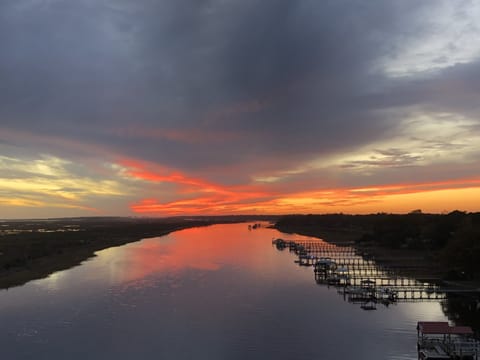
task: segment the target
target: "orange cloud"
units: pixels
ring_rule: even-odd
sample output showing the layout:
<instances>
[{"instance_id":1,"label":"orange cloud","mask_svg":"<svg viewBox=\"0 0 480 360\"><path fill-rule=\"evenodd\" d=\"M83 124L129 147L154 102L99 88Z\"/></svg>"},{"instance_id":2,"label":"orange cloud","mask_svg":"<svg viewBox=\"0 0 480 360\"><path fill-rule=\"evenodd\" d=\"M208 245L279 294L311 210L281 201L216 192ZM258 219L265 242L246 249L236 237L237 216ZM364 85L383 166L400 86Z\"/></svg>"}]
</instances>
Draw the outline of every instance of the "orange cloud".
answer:
<instances>
[{"instance_id":1,"label":"orange cloud","mask_svg":"<svg viewBox=\"0 0 480 360\"><path fill-rule=\"evenodd\" d=\"M167 215L180 214L208 214L232 212L234 208L240 209L247 203L253 204L262 202L266 198L272 198L273 194L262 190L257 186L250 185L244 186L228 186L212 183L199 178L188 176L178 171L173 171L157 165L130 159L124 159L120 163L125 170L123 174L132 178L149 182L158 183L166 182L176 184L179 188L179 195L190 195L190 198L178 200L166 203L161 203L156 199L148 198L131 205L131 209L136 213L159 214Z\"/></svg>"},{"instance_id":2,"label":"orange cloud","mask_svg":"<svg viewBox=\"0 0 480 360\"><path fill-rule=\"evenodd\" d=\"M185 199L163 203L153 198L141 200L131 205L131 210L137 213L170 215L189 214L224 214L257 213L283 214L287 213L330 212L367 213L382 211L391 212L405 212L417 208L421 208L425 211L434 212L448 211L456 209L471 211L477 211L480 203L480 179L458 179L427 183L397 184L375 186L359 188L325 189L315 191L278 194L255 191L256 187L243 187L243 191L239 191L236 187L221 187L217 185L222 191L217 193L202 194L192 199Z\"/></svg>"},{"instance_id":3,"label":"orange cloud","mask_svg":"<svg viewBox=\"0 0 480 360\"><path fill-rule=\"evenodd\" d=\"M208 182L201 179L185 175L178 171L169 169L158 165L131 159L123 159L119 161L120 165L126 169L124 174L132 178L152 182L165 182L174 183L183 187L185 192L189 189L193 189L204 192L229 193L230 191L225 187Z\"/></svg>"},{"instance_id":4,"label":"orange cloud","mask_svg":"<svg viewBox=\"0 0 480 360\"><path fill-rule=\"evenodd\" d=\"M350 189L351 192L379 195L406 194L421 192L426 192L438 190L455 189L475 187L480 186L480 178L466 178L464 179L456 179L441 181L414 183L397 184L377 186Z\"/></svg>"}]
</instances>

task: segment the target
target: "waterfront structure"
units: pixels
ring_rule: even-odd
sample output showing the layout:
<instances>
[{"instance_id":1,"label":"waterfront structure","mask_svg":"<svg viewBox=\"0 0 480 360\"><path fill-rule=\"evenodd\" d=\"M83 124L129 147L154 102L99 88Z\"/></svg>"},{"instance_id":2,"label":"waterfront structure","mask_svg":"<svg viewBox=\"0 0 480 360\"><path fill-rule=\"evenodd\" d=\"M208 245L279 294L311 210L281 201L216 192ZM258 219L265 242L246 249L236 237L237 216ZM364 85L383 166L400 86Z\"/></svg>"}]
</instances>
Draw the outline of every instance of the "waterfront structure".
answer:
<instances>
[{"instance_id":1,"label":"waterfront structure","mask_svg":"<svg viewBox=\"0 0 480 360\"><path fill-rule=\"evenodd\" d=\"M406 266L393 268L380 265L372 258L363 253L357 253L352 246L340 246L326 243L321 240L287 240L278 238L272 240L272 244L279 250L287 249L298 257L294 261L301 266L313 266L315 280L318 284L336 287L339 293L343 295L344 300L362 305L362 309L372 309L371 302L388 306L393 303L400 302L434 301L445 299L449 293L480 293L479 289L460 289L446 286L438 281L440 279L433 277L422 277L422 280L407 277L400 273L411 268ZM422 265L415 265L414 269L418 270Z\"/></svg>"},{"instance_id":2,"label":"waterfront structure","mask_svg":"<svg viewBox=\"0 0 480 360\"><path fill-rule=\"evenodd\" d=\"M417 336L418 358L420 360L454 359L461 360L478 360L479 343L473 336L473 332L471 328L466 326L450 326L448 322L427 322L423 321L417 323Z\"/></svg>"}]
</instances>

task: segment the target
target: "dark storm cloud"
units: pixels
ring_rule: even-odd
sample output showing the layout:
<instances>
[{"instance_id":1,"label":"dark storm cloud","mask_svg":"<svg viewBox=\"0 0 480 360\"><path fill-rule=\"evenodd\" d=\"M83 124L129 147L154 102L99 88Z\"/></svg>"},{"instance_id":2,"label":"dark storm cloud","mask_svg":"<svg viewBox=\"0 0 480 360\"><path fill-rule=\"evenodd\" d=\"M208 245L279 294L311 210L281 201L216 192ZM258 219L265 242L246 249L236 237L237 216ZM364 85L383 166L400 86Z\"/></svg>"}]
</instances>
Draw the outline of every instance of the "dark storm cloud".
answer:
<instances>
[{"instance_id":1,"label":"dark storm cloud","mask_svg":"<svg viewBox=\"0 0 480 360\"><path fill-rule=\"evenodd\" d=\"M402 81L389 79L373 69L380 57L396 53L395 42L420 30L419 9L435 2L397 1L230 0L108 1L39 1L5 1L0 4L0 115L3 126L101 143L129 156L142 158L183 169L201 168L279 157L286 163L355 147L378 138L396 126L395 119L386 119L376 110L443 101L450 92L432 95L429 84L461 78L474 87L469 75L478 73L478 65L468 70L454 69L438 78ZM147 138L138 131L132 133L113 131L132 127L147 132L154 128L190 132L194 129L204 133L231 132L240 135L232 141L203 143L183 141L171 137ZM460 95L447 107L471 106L471 101Z\"/></svg>"},{"instance_id":2,"label":"dark storm cloud","mask_svg":"<svg viewBox=\"0 0 480 360\"><path fill-rule=\"evenodd\" d=\"M372 94L363 94L356 99L359 106L363 106L367 109L377 109L398 108L412 106L422 106L439 111L449 111L461 113L468 116L477 117L480 106L477 100L480 96L480 86L478 80L480 76L480 60L476 60L465 64L457 64L440 71L433 72L422 76L391 80L383 85L382 92L376 92Z\"/></svg>"}]
</instances>

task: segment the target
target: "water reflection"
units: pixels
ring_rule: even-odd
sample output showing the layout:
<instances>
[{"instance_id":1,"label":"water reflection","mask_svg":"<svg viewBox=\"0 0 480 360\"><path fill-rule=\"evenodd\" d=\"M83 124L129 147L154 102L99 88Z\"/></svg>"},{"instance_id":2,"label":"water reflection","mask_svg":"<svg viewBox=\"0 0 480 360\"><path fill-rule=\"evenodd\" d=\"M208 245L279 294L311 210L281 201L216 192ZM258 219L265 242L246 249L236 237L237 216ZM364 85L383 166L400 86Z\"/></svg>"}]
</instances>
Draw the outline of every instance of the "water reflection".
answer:
<instances>
[{"instance_id":1,"label":"water reflection","mask_svg":"<svg viewBox=\"0 0 480 360\"><path fill-rule=\"evenodd\" d=\"M165 236L98 252L96 257L75 268L55 274L47 279L34 281L24 286L0 292L1 347L4 358L27 359L59 358L78 359L158 359L313 359L411 359L416 357L416 321L424 319L446 321L439 302L421 303L400 303L387 309L382 307L373 312L366 312L343 301L336 292L325 286L312 286L312 268L295 265L290 253L272 251L271 238L283 236L275 230L262 228L249 231L246 223L185 230ZM298 241L310 241L307 237L291 236Z\"/></svg>"},{"instance_id":2,"label":"water reflection","mask_svg":"<svg viewBox=\"0 0 480 360\"><path fill-rule=\"evenodd\" d=\"M458 294L452 293L447 296L445 300L441 302L443 312L455 323L461 324L472 327L475 331L478 338L480 334L480 295L472 296L469 294Z\"/></svg>"},{"instance_id":3,"label":"water reflection","mask_svg":"<svg viewBox=\"0 0 480 360\"><path fill-rule=\"evenodd\" d=\"M271 242L280 250L288 249L299 257L295 262L302 266L313 266L315 279L318 284L324 284L337 287L344 298L353 303L360 303L362 308L366 310L376 310L376 304L380 303L386 306L397 301L412 301L437 300L445 298L445 293L439 291L435 283L421 282L415 279L401 276L392 269L379 266L373 259L357 253L356 249L350 246L339 246L327 243L322 240L316 239L305 241L292 240L288 241L279 238Z\"/></svg>"},{"instance_id":4,"label":"water reflection","mask_svg":"<svg viewBox=\"0 0 480 360\"><path fill-rule=\"evenodd\" d=\"M303 267L312 267L315 280L318 284L336 288L345 301L359 305L362 310L377 310L377 305L389 306L401 302L432 302L437 303L441 300L442 309L452 322L470 326L478 332L480 328L480 298L477 291L471 290L450 288L435 282L419 280L401 275L397 269L381 266L367 255L358 253L356 249L350 246L338 246L319 239L297 239L285 240L279 237L271 242L280 251L287 250L296 256L295 263Z\"/></svg>"}]
</instances>

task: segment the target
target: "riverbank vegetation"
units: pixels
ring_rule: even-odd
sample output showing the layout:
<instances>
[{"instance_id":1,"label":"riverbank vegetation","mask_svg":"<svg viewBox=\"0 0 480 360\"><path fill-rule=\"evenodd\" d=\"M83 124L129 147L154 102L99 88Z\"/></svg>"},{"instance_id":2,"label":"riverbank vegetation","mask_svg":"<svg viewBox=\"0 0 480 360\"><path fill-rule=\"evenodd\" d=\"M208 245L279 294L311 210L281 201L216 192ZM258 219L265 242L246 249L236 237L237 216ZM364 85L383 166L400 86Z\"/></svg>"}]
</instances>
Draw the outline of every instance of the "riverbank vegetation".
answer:
<instances>
[{"instance_id":1,"label":"riverbank vegetation","mask_svg":"<svg viewBox=\"0 0 480 360\"><path fill-rule=\"evenodd\" d=\"M480 217L480 213L468 213L457 210L447 214L424 214L419 210L403 215L382 213L369 215L348 215L340 214L318 215L291 215L280 218L275 227L281 231L319 237L329 241L340 243L352 243L359 248L375 255L380 254L384 257L388 255L393 258L406 257L420 261L431 267L431 270L448 280L480 280Z\"/></svg>"},{"instance_id":2,"label":"riverbank vegetation","mask_svg":"<svg viewBox=\"0 0 480 360\"><path fill-rule=\"evenodd\" d=\"M239 216L216 217L166 218L120 218L114 217L57 219L43 220L22 220L0 221L0 288L5 288L21 285L31 280L45 277L54 272L72 267L93 256L96 251L150 237L162 236L171 232L187 228L205 226L220 223L229 223L249 221L274 220L272 217L253 216L247 217Z\"/></svg>"}]
</instances>

